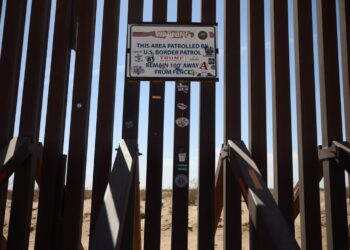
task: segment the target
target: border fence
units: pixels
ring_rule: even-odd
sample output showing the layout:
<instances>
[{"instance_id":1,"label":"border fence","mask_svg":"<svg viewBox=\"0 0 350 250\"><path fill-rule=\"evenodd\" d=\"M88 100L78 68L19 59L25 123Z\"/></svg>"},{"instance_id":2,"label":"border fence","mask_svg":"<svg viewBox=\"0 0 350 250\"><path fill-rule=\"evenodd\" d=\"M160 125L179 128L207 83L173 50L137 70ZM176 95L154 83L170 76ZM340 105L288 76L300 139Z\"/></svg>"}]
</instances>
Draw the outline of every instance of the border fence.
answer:
<instances>
[{"instance_id":1,"label":"border fence","mask_svg":"<svg viewBox=\"0 0 350 250\"><path fill-rule=\"evenodd\" d=\"M241 0L222 0L224 21L224 75L220 76L224 84L224 139L218 163L215 162L216 79L201 79L199 101L198 250L215 249L215 234L222 213L224 229L224 249L242 249L241 197L249 209L250 249L349 249L346 178L350 167L350 2L346 0L316 0L317 31L313 27L312 0L270 0L271 40L271 55L265 53L265 2L260 0L248 0L247 18L248 52L248 80L249 148L242 141L241 20ZM40 191L34 249L82 249L81 243L90 106L97 0L31 0L31 17L27 17L27 0L0 0L0 11L4 20L0 64L0 249L28 249L35 182ZM147 143L146 200L143 243L141 233L139 170L139 153L140 79L124 78L123 114L115 113L118 45L125 37L119 37L121 0L104 0L101 46L93 178L89 249L160 250L161 232L162 188L165 105L165 79L150 79ZM171 250L188 249L188 228L189 156L179 162L179 153L190 154L190 124L184 128L174 126ZM271 56L274 176L273 195L267 185L267 132L266 59ZM175 92L174 122L180 116L189 117L191 108L191 79L179 79L173 85ZM297 184L293 187L292 101L296 101L297 136L299 177ZM48 53L48 35L53 33L49 86L46 117L42 117L44 75ZM217 0L201 0L201 24L217 25ZM128 0L127 24L143 24L144 4L143 0ZM192 0L177 0L177 25L192 25ZM151 24L167 24L168 0L153 0ZM320 183L324 180L327 244L322 246L320 198ZM320 107L322 135L322 145L318 145L315 67L319 68ZM18 138L14 138L16 111L19 95L19 79L21 70L24 75ZM113 136L115 116L122 124L122 138L113 163ZM291 93L290 47L294 45L296 100L292 100ZM66 125L69 77L74 74L71 119L68 129ZM7 199L10 188L13 192L7 238L3 234ZM25 65L21 65L26 18L29 18L29 33ZM293 1L294 43L290 44L288 4ZM294 221L300 213L301 245L295 239ZM50 10L53 2L56 6L54 28L50 28ZM39 142L39 133L42 119L46 119L44 140ZM63 152L65 133L69 130L69 148L67 156ZM188 181L183 185L176 185L178 175ZM179 112L176 103L186 104L187 110ZM74 72L71 72L71 55L75 51ZM314 51L314 33L317 33L318 52ZM12 188L8 184L10 176L14 176ZM188 169L177 167L180 163ZM318 53L318 62L313 58Z\"/></svg>"}]
</instances>

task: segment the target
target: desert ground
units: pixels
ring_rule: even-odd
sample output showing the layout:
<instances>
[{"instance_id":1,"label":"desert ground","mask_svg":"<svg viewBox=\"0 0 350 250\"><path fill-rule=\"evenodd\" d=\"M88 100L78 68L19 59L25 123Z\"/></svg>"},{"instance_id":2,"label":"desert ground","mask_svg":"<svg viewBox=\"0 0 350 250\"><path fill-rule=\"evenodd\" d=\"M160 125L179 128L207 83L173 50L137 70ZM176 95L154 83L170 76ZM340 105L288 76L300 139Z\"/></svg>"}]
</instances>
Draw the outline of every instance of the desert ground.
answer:
<instances>
[{"instance_id":1,"label":"desert ground","mask_svg":"<svg viewBox=\"0 0 350 250\"><path fill-rule=\"evenodd\" d=\"M161 249L166 250L170 249L171 243L171 214L172 208L171 191L167 190L163 192L163 204L161 222ZM198 207L195 200L190 202L189 209L188 237L189 235L189 250L193 250L197 249L197 211ZM86 198L84 202L83 227L82 232L82 244L86 250L88 248L88 243L90 219L91 201L91 192L87 192ZM242 232L243 249L249 249L249 214L243 199L242 201ZM34 249L35 229L38 207L37 196L33 204L33 209L31 231L29 249ZM323 242L323 249L326 249L326 220L325 215L324 192L321 190L321 218ZM216 233L215 242L215 249L223 249L223 225L221 221ZM7 236L11 202L10 198L7 202L7 210L5 220L4 236ZM300 218L298 217L295 221L295 228L296 238L299 244L301 240L300 233ZM141 215L144 215L144 192L141 192ZM142 235L143 233L143 228L144 220L143 218L141 223ZM348 212L350 207L348 204ZM348 215L348 222L350 218Z\"/></svg>"}]
</instances>

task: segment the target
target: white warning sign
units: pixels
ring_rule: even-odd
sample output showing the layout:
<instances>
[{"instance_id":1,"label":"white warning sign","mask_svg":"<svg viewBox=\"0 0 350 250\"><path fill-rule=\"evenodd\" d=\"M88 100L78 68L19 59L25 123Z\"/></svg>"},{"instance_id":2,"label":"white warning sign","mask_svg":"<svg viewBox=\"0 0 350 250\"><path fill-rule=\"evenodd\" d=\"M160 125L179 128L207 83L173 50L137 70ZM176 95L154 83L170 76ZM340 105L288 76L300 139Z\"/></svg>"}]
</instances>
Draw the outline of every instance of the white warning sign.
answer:
<instances>
[{"instance_id":1,"label":"white warning sign","mask_svg":"<svg viewBox=\"0 0 350 250\"><path fill-rule=\"evenodd\" d=\"M127 73L129 78L137 78L144 79L151 78L172 79L217 79L217 30L216 26L161 25L142 25L129 25L128 34L128 66Z\"/></svg>"}]
</instances>

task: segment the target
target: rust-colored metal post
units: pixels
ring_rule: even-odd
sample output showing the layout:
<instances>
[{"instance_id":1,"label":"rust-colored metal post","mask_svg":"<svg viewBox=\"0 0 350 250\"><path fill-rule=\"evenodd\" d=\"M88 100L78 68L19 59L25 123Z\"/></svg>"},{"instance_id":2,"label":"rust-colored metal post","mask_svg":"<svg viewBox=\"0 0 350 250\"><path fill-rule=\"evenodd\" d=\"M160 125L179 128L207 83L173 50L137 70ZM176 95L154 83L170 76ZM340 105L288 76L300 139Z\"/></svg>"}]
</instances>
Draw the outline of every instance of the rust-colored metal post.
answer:
<instances>
[{"instance_id":1,"label":"rust-colored metal post","mask_svg":"<svg viewBox=\"0 0 350 250\"><path fill-rule=\"evenodd\" d=\"M264 1L256 0L248 0L248 62L249 106L249 135L250 143L249 145L252 157L259 167L259 170L267 183L267 159L266 124L266 96L265 73L265 46L264 23ZM262 242L258 242L258 237L253 225L250 222L250 249L258 249L263 247L267 248L266 241Z\"/></svg>"},{"instance_id":2,"label":"rust-colored metal post","mask_svg":"<svg viewBox=\"0 0 350 250\"><path fill-rule=\"evenodd\" d=\"M64 136L66 113L69 72L70 60L70 47L72 20L72 1L69 0L57 1L56 10L56 14L53 43L52 58L47 110L43 156L43 166L41 174L41 180L36 237L36 249L49 249L57 244L57 235L54 235L54 229L55 220L54 211L62 206L62 200L60 204L55 203L57 191L57 177L63 174L65 178L65 169L61 170L63 165L61 160L63 149Z\"/></svg>"},{"instance_id":3,"label":"rust-colored metal post","mask_svg":"<svg viewBox=\"0 0 350 250\"><path fill-rule=\"evenodd\" d=\"M209 80L211 81L202 81L200 87L200 104L199 153L199 196L198 219L198 249L214 249L214 238L215 198L215 118L215 103L216 85L215 81ZM202 14L202 23L207 23L216 24L216 0L203 0L201 12Z\"/></svg>"},{"instance_id":4,"label":"rust-colored metal post","mask_svg":"<svg viewBox=\"0 0 350 250\"><path fill-rule=\"evenodd\" d=\"M274 177L274 196L278 205L287 221L292 231L294 232L293 187L292 142L291 113L290 86L289 48L288 19L288 0L271 0L271 39L272 61L272 85L273 121Z\"/></svg>"},{"instance_id":5,"label":"rust-colored metal post","mask_svg":"<svg viewBox=\"0 0 350 250\"><path fill-rule=\"evenodd\" d=\"M318 48L320 83L321 114L322 126L322 140L323 146L330 146L333 140L342 141L342 128L341 109L340 86L339 71L338 54L336 0L321 0L317 2ZM345 180L344 170L339 167L337 162L334 159L323 163L326 211L327 239L327 249L348 249L349 245L348 240L347 210L346 205Z\"/></svg>"},{"instance_id":6,"label":"rust-colored metal post","mask_svg":"<svg viewBox=\"0 0 350 250\"><path fill-rule=\"evenodd\" d=\"M104 12L102 38L101 56L98 103L95 147L94 172L92 196L91 217L90 231L92 232L95 226L100 207L103 201L103 197L108 181L109 176L111 171L113 146L114 110L115 102L116 80L118 45L119 22L120 12L120 0L104 0Z\"/></svg>"},{"instance_id":7,"label":"rust-colored metal post","mask_svg":"<svg viewBox=\"0 0 350 250\"><path fill-rule=\"evenodd\" d=\"M28 137L34 142L38 142L41 116L45 67L46 61L49 24L50 19L51 1L43 0L33 0L32 4L29 33L25 73L22 104L19 133L19 137ZM13 188L13 192L7 249L27 249L29 241L30 228L32 209L32 203L34 190L35 166L29 161L25 162L26 167L22 168L15 173Z\"/></svg>"},{"instance_id":8,"label":"rust-colored metal post","mask_svg":"<svg viewBox=\"0 0 350 250\"><path fill-rule=\"evenodd\" d=\"M241 57L240 34L240 0L225 0L225 33L224 38L225 40L224 71L224 142L227 143L227 140L241 140L241 70L240 61ZM232 173L225 160L223 164L224 176L224 208L223 212L224 222L224 243L225 249L242 249L241 230L241 193Z\"/></svg>"},{"instance_id":9,"label":"rust-colored metal post","mask_svg":"<svg viewBox=\"0 0 350 250\"><path fill-rule=\"evenodd\" d=\"M149 102L148 139L147 154L146 198L145 212L146 216L145 221L145 230L144 245L145 250L155 250L160 249L161 218L162 190L163 156L164 115L165 80L150 81ZM167 20L167 0L153 0L153 23L165 23Z\"/></svg>"},{"instance_id":10,"label":"rust-colored metal post","mask_svg":"<svg viewBox=\"0 0 350 250\"><path fill-rule=\"evenodd\" d=\"M297 108L298 151L299 161L300 202L302 249L322 249L321 234L320 207L319 182L318 172L317 139L316 116L315 86L314 71L313 37L312 22L312 4L310 0L298 0L294 2L294 19L295 53L296 86Z\"/></svg>"},{"instance_id":11,"label":"rust-colored metal post","mask_svg":"<svg viewBox=\"0 0 350 250\"><path fill-rule=\"evenodd\" d=\"M6 8L1 52L0 67L0 148L6 145L11 139L13 135L16 111L20 66L22 54L23 38L27 1L7 1ZM0 189L0 233L2 236L7 194L7 182Z\"/></svg>"},{"instance_id":12,"label":"rust-colored metal post","mask_svg":"<svg viewBox=\"0 0 350 250\"><path fill-rule=\"evenodd\" d=\"M62 245L62 249L79 249L81 242L82 219L85 183L86 164L90 103L94 40L95 28L96 0L78 0L77 5L77 19L78 23L77 28L77 38L76 57L72 105L68 160L66 188L64 204L63 226Z\"/></svg>"},{"instance_id":13,"label":"rust-colored metal post","mask_svg":"<svg viewBox=\"0 0 350 250\"><path fill-rule=\"evenodd\" d=\"M175 105L174 110L175 118L174 116L175 123L174 132L173 177L173 196L172 219L172 249L188 249L188 193L189 183L183 186L179 186L175 181L179 178L183 178L189 180L189 141L190 123L187 127L181 128L176 125L176 119L183 117L188 118L191 122L190 113L190 82L186 81L175 81ZM192 1L186 0L179 0L177 8L177 22L180 24L189 24L192 20ZM179 109L179 105L182 105L184 110ZM178 158L182 156L182 160Z\"/></svg>"}]
</instances>

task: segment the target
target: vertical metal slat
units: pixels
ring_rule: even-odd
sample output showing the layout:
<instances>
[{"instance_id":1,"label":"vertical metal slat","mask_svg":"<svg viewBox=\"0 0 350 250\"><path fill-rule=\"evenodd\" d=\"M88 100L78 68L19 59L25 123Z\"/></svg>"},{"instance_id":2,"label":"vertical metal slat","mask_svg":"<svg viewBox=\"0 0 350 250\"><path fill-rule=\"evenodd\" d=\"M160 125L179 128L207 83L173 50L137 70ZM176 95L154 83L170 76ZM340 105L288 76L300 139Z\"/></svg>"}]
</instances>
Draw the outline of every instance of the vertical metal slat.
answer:
<instances>
[{"instance_id":1,"label":"vertical metal slat","mask_svg":"<svg viewBox=\"0 0 350 250\"><path fill-rule=\"evenodd\" d=\"M146 193L146 203L145 212L146 216L145 223L145 232L144 243L145 249L160 249L161 214L162 184L163 153L163 141L164 97L164 89L165 81L160 82L151 82L149 97L150 108L149 113L148 139L147 162Z\"/></svg>"},{"instance_id":2,"label":"vertical metal slat","mask_svg":"<svg viewBox=\"0 0 350 250\"><path fill-rule=\"evenodd\" d=\"M163 156L163 138L164 116L164 105L165 81L162 80L158 81L150 81L149 102L149 115L147 157L146 197L146 204L145 211L146 215L145 224L145 240L144 244L146 250L160 249L161 214L162 184ZM167 0L155 0L153 3L153 23L163 23L167 21Z\"/></svg>"},{"instance_id":3,"label":"vertical metal slat","mask_svg":"<svg viewBox=\"0 0 350 250\"><path fill-rule=\"evenodd\" d=\"M299 170L300 194L300 208L302 249L322 249L321 232L320 209L319 180L318 176L317 139L315 88L314 69L313 42L312 19L312 4L310 0L298 0L294 2L294 25L295 47L295 61L296 83L297 113L298 148Z\"/></svg>"},{"instance_id":4,"label":"vertical metal slat","mask_svg":"<svg viewBox=\"0 0 350 250\"><path fill-rule=\"evenodd\" d=\"M140 81L130 81L125 78L124 95L123 113L122 136L123 139L131 139L137 141L138 137L139 117L139 109L140 87ZM128 24L138 23L142 22L143 12L143 0L130 0L128 8Z\"/></svg>"},{"instance_id":5,"label":"vertical metal slat","mask_svg":"<svg viewBox=\"0 0 350 250\"><path fill-rule=\"evenodd\" d=\"M225 99L224 104L224 140L226 144L228 140L241 140L241 75L240 60L241 56L240 41L240 0L225 0L225 46L224 65L225 63L224 96ZM241 193L238 185L235 181L234 177L225 160L224 163L224 208L223 212L224 218L224 249L242 249L241 230Z\"/></svg>"},{"instance_id":6,"label":"vertical metal slat","mask_svg":"<svg viewBox=\"0 0 350 250\"><path fill-rule=\"evenodd\" d=\"M18 86L20 67L22 53L23 39L27 1L8 1L6 5L5 19L4 23L2 47L0 63L0 141L0 148L10 141L13 135L16 110ZM2 235L7 195L7 183L0 188L0 235Z\"/></svg>"},{"instance_id":7,"label":"vertical metal slat","mask_svg":"<svg viewBox=\"0 0 350 250\"><path fill-rule=\"evenodd\" d=\"M322 140L324 146L329 146L333 140L342 141L341 103L340 96L340 85L338 63L337 36L336 9L336 0L329 1L321 0L317 2L318 46L319 54L320 89L322 128ZM326 214L327 236L327 243L328 249L348 249L348 233L346 204L345 181L344 170L339 167L335 160L331 160L328 162L324 162L323 165L325 192Z\"/></svg>"},{"instance_id":8,"label":"vertical metal slat","mask_svg":"<svg viewBox=\"0 0 350 250\"><path fill-rule=\"evenodd\" d=\"M70 59L70 47L72 20L72 1L68 0L58 1L56 7L56 14L51 67L49 92L48 97L48 105L47 110L43 156L43 164L40 190L38 214L36 241L36 249L49 249L57 244L53 230L55 222L54 212L57 205L55 202L57 191L57 179L62 170L61 157L63 148L67 99Z\"/></svg>"},{"instance_id":9,"label":"vertical metal slat","mask_svg":"<svg viewBox=\"0 0 350 250\"><path fill-rule=\"evenodd\" d=\"M350 10L349 1L340 0L339 5L340 27L341 50L342 50L341 56L342 62L343 97L344 107L344 112L346 140L350 142L350 83L349 79L350 75L349 76L350 70L349 71L350 62L349 64L350 54ZM349 189L350 183L350 175L347 173L348 181L347 198L349 198L350 188Z\"/></svg>"},{"instance_id":10,"label":"vertical metal slat","mask_svg":"<svg viewBox=\"0 0 350 250\"><path fill-rule=\"evenodd\" d=\"M264 2L259 0L248 0L248 63L249 105L249 128L250 150L253 158L266 182L267 182L267 156L266 133L266 115L265 62L265 47L264 24ZM250 237L250 249L256 249L262 247L267 247L266 241L258 243L258 239L253 225L250 222L250 228L251 232Z\"/></svg>"},{"instance_id":11,"label":"vertical metal slat","mask_svg":"<svg viewBox=\"0 0 350 250\"><path fill-rule=\"evenodd\" d=\"M20 137L28 137L34 142L38 141L40 125L43 92L44 78L47 49L48 32L50 16L51 1L41 0L34 0L32 4L28 44L26 65L23 92L22 107L21 112L19 134ZM24 249L28 248L32 208L32 202L34 190L34 176L35 170L29 159L25 164L26 165L15 173L9 230L8 243L7 245L8 249Z\"/></svg>"},{"instance_id":12,"label":"vertical metal slat","mask_svg":"<svg viewBox=\"0 0 350 250\"><path fill-rule=\"evenodd\" d=\"M97 119L95 147L94 172L92 196L91 218L90 231L93 231L95 226L100 207L103 201L103 197L107 186L108 180L111 170L113 146L113 134L116 81L118 42L120 8L120 0L104 0L104 7L101 56L100 72Z\"/></svg>"},{"instance_id":13,"label":"vertical metal slat","mask_svg":"<svg viewBox=\"0 0 350 250\"><path fill-rule=\"evenodd\" d=\"M293 188L293 176L292 153L291 105L290 98L290 78L289 55L288 13L288 0L271 0L271 38L272 60L272 82L273 114L273 123L274 171L274 195L280 209L292 231L294 231Z\"/></svg>"},{"instance_id":14,"label":"vertical metal slat","mask_svg":"<svg viewBox=\"0 0 350 250\"><path fill-rule=\"evenodd\" d=\"M80 245L82 225L83 201L84 197L87 147L89 120L92 65L94 41L96 6L96 0L79 0L77 7L78 35L77 39L76 58L71 117L70 136L69 143L68 160L66 189L64 205L63 233L62 240L62 249L78 249Z\"/></svg>"},{"instance_id":15,"label":"vertical metal slat","mask_svg":"<svg viewBox=\"0 0 350 250\"><path fill-rule=\"evenodd\" d=\"M172 218L172 249L188 249L188 200L189 160L189 137L190 125L183 128L178 127L175 122L174 132L173 177L173 195ZM190 115L190 82L184 81L177 81L175 84L175 113L175 120L181 117L187 117L191 122ZM192 1L179 0L177 4L177 22L180 24L187 24L191 23L192 9ZM182 185L176 184L181 178L186 185ZM179 109L177 106L179 103L183 104L184 110Z\"/></svg>"},{"instance_id":16,"label":"vertical metal slat","mask_svg":"<svg viewBox=\"0 0 350 250\"><path fill-rule=\"evenodd\" d=\"M214 249L214 229L215 207L215 125L215 103L216 85L215 81L202 81L200 84L200 104L199 153L199 196L198 219L198 249ZM203 0L201 12L202 14L202 23L216 23L216 0Z\"/></svg>"},{"instance_id":17,"label":"vertical metal slat","mask_svg":"<svg viewBox=\"0 0 350 250\"><path fill-rule=\"evenodd\" d=\"M188 210L189 166L189 139L190 125L184 128L178 127L175 123L174 134L173 177L173 196L172 219L172 249L188 249ZM183 82L177 81L175 87L175 120L181 117L190 118L190 82L185 81ZM177 106L178 102L187 106L186 110L180 110ZM187 89L183 91L178 91L179 87Z\"/></svg>"},{"instance_id":18,"label":"vertical metal slat","mask_svg":"<svg viewBox=\"0 0 350 250\"><path fill-rule=\"evenodd\" d=\"M122 135L122 139L133 140L137 143L138 139L139 117L139 113L140 81L131 81L127 79L125 74L124 98L123 111ZM138 23L142 22L143 12L143 0L130 0L128 7L128 24ZM130 222L127 223L124 230L124 234L127 234L130 238L134 233L134 209L135 200L133 194L130 198L129 206L132 208L127 210L126 220ZM130 191L133 193L135 189Z\"/></svg>"}]
</instances>

